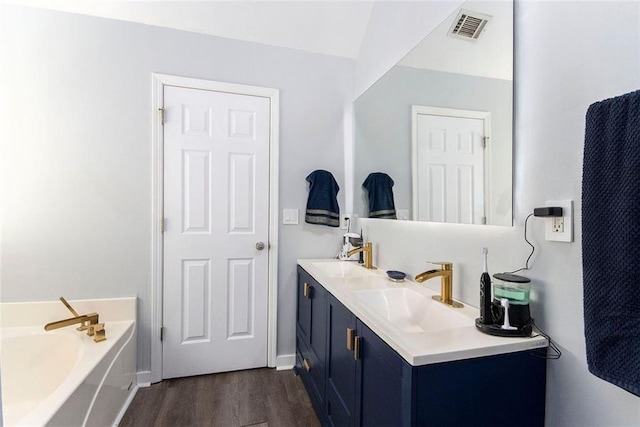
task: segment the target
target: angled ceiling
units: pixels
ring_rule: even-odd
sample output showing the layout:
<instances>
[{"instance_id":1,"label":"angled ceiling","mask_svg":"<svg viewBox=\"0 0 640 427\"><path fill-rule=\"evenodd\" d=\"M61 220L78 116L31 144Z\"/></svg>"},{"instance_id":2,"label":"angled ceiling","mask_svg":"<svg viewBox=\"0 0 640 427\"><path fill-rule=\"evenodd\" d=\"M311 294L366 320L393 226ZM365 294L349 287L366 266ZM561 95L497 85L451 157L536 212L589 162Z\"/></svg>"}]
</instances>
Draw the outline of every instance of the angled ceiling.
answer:
<instances>
[{"instance_id":1,"label":"angled ceiling","mask_svg":"<svg viewBox=\"0 0 640 427\"><path fill-rule=\"evenodd\" d=\"M219 0L179 1L149 0L142 1L112 0L0 0L2 2L49 9L139 23L294 49L355 59L357 59L376 1L384 1L387 7L395 3L401 8L405 0ZM453 18L446 20L401 62L407 66L499 78L511 78L512 48L511 42L512 22L512 2L507 0L469 0L461 7L486 13L494 17L477 44L445 36ZM438 3L454 0L412 0L417 1Z\"/></svg>"},{"instance_id":2,"label":"angled ceiling","mask_svg":"<svg viewBox=\"0 0 640 427\"><path fill-rule=\"evenodd\" d=\"M356 59L374 4L374 0L354 1L247 1L243 0L159 1L77 0L6 0L10 3L141 23L282 47Z\"/></svg>"}]
</instances>

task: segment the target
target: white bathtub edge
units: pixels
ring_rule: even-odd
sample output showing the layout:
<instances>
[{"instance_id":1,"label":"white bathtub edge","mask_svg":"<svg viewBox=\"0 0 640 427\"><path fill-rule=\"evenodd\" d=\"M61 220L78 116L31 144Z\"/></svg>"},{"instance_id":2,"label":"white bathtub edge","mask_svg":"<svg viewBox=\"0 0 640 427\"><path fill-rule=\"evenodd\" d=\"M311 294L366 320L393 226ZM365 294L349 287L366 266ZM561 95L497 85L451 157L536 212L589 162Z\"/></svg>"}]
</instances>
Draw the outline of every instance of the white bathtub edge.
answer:
<instances>
[{"instance_id":1,"label":"white bathtub edge","mask_svg":"<svg viewBox=\"0 0 640 427\"><path fill-rule=\"evenodd\" d=\"M120 423L130 405L138 391L139 387L138 385L135 385L130 392L121 409L114 421L114 427L117 427Z\"/></svg>"},{"instance_id":2,"label":"white bathtub edge","mask_svg":"<svg viewBox=\"0 0 640 427\"><path fill-rule=\"evenodd\" d=\"M0 327L14 327L37 326L43 327L46 323L71 317L71 315L64 305L58 300L53 301L21 302L0 302ZM136 321L137 297L130 297L92 299L76 300L72 299L67 300L78 313L83 314L98 312L100 322L127 321Z\"/></svg>"},{"instance_id":3,"label":"white bathtub edge","mask_svg":"<svg viewBox=\"0 0 640 427\"><path fill-rule=\"evenodd\" d=\"M110 362L102 377L95 393L94 394L83 421L82 426L87 426L103 424L100 416L108 415L110 413L112 414L116 411L97 410L98 416L98 420L95 419L94 410L97 401L103 404L107 400L101 399L105 385L106 380L114 375L119 376L125 372L118 372L118 369L122 369L122 360L127 359L126 351L131 349L130 361L131 361L129 378L135 381L134 373L136 372L135 363L137 344L137 329L134 322L134 326L125 342L118 350ZM119 362L117 368L114 373L114 365ZM129 388L136 382L130 381ZM128 395L123 401L128 400ZM88 422L89 418L94 421Z\"/></svg>"}]
</instances>

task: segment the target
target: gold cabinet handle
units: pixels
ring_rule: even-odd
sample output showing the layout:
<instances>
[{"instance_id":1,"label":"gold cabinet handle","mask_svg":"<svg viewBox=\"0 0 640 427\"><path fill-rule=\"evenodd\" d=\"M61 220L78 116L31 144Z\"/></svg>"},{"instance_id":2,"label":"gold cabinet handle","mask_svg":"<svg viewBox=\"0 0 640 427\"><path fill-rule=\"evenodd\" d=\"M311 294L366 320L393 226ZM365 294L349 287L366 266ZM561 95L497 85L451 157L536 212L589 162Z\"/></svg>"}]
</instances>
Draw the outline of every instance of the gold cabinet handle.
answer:
<instances>
[{"instance_id":1,"label":"gold cabinet handle","mask_svg":"<svg viewBox=\"0 0 640 427\"><path fill-rule=\"evenodd\" d=\"M354 339L354 360L360 360L361 344L362 337L356 336Z\"/></svg>"},{"instance_id":2,"label":"gold cabinet handle","mask_svg":"<svg viewBox=\"0 0 640 427\"><path fill-rule=\"evenodd\" d=\"M350 351L354 351L354 347L355 329L350 328L346 328L346 348Z\"/></svg>"},{"instance_id":3,"label":"gold cabinet handle","mask_svg":"<svg viewBox=\"0 0 640 427\"><path fill-rule=\"evenodd\" d=\"M310 283L305 282L303 288L303 294L306 298L310 299L311 297L311 289L312 289L311 285L308 284Z\"/></svg>"},{"instance_id":4,"label":"gold cabinet handle","mask_svg":"<svg viewBox=\"0 0 640 427\"><path fill-rule=\"evenodd\" d=\"M308 360L309 359L304 358L303 360L303 364L307 372L309 372L311 370L311 366Z\"/></svg>"}]
</instances>

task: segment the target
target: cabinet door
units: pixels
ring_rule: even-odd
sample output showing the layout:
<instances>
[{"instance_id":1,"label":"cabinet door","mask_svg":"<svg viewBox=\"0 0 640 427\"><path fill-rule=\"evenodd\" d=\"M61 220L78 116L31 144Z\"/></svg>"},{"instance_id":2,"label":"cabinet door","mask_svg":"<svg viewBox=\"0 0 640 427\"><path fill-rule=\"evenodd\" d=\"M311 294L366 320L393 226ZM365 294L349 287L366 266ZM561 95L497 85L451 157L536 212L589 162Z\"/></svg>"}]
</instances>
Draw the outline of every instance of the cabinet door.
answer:
<instances>
[{"instance_id":1,"label":"cabinet door","mask_svg":"<svg viewBox=\"0 0 640 427\"><path fill-rule=\"evenodd\" d=\"M328 328L327 361L326 404L326 415L329 426L355 426L356 390L356 362L351 344L347 349L347 338L348 330L353 331L355 339L356 321L355 316L335 298L329 294L327 298L327 316Z\"/></svg>"},{"instance_id":2,"label":"cabinet door","mask_svg":"<svg viewBox=\"0 0 640 427\"><path fill-rule=\"evenodd\" d=\"M359 347L359 359L356 367L358 388L356 392L357 399L356 406L358 408L356 424L364 427L371 426L411 426L411 367L387 344L365 325L358 320L357 331L360 342Z\"/></svg>"},{"instance_id":3,"label":"cabinet door","mask_svg":"<svg viewBox=\"0 0 640 427\"><path fill-rule=\"evenodd\" d=\"M297 333L297 343L298 367L319 415L324 412L325 380L326 338L326 290L321 286L302 268L298 267L298 294L297 323L296 327Z\"/></svg>"},{"instance_id":4,"label":"cabinet door","mask_svg":"<svg viewBox=\"0 0 640 427\"><path fill-rule=\"evenodd\" d=\"M524 427L544 427L545 415L546 360L540 357L539 350L524 351L421 366L417 368L416 385L415 389L416 423L420 426L460 426L467 425L501 427L513 426Z\"/></svg>"},{"instance_id":5,"label":"cabinet door","mask_svg":"<svg viewBox=\"0 0 640 427\"><path fill-rule=\"evenodd\" d=\"M298 333L308 347L320 361L324 362L326 345L326 297L327 293L325 289L303 269L299 267L298 278L298 300L297 329Z\"/></svg>"},{"instance_id":6,"label":"cabinet door","mask_svg":"<svg viewBox=\"0 0 640 427\"><path fill-rule=\"evenodd\" d=\"M296 327L298 336L308 345L311 332L311 321L312 301L309 296L310 294L311 278L307 272L298 266L297 289L297 306Z\"/></svg>"}]
</instances>

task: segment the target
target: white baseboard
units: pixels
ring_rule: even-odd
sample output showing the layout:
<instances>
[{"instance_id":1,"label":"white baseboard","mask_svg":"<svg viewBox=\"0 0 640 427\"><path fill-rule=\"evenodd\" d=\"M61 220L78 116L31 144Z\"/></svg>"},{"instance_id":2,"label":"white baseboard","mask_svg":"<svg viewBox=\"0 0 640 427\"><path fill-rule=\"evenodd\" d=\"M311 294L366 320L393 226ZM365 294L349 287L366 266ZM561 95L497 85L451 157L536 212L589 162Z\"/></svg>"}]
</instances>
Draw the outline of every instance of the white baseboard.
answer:
<instances>
[{"instance_id":1,"label":"white baseboard","mask_svg":"<svg viewBox=\"0 0 640 427\"><path fill-rule=\"evenodd\" d=\"M137 372L137 386L141 388L148 387L151 385L151 372L149 371L141 371Z\"/></svg>"},{"instance_id":2,"label":"white baseboard","mask_svg":"<svg viewBox=\"0 0 640 427\"><path fill-rule=\"evenodd\" d=\"M291 354L293 355L281 355L277 356L276 361L276 370L285 370L292 369L295 364L295 358L296 358L295 354Z\"/></svg>"},{"instance_id":3,"label":"white baseboard","mask_svg":"<svg viewBox=\"0 0 640 427\"><path fill-rule=\"evenodd\" d=\"M290 355L285 355L277 356L276 361L276 370L288 370L292 369L295 365L295 354ZM142 388L149 387L151 384L151 371L138 371L137 374L137 387Z\"/></svg>"}]
</instances>

